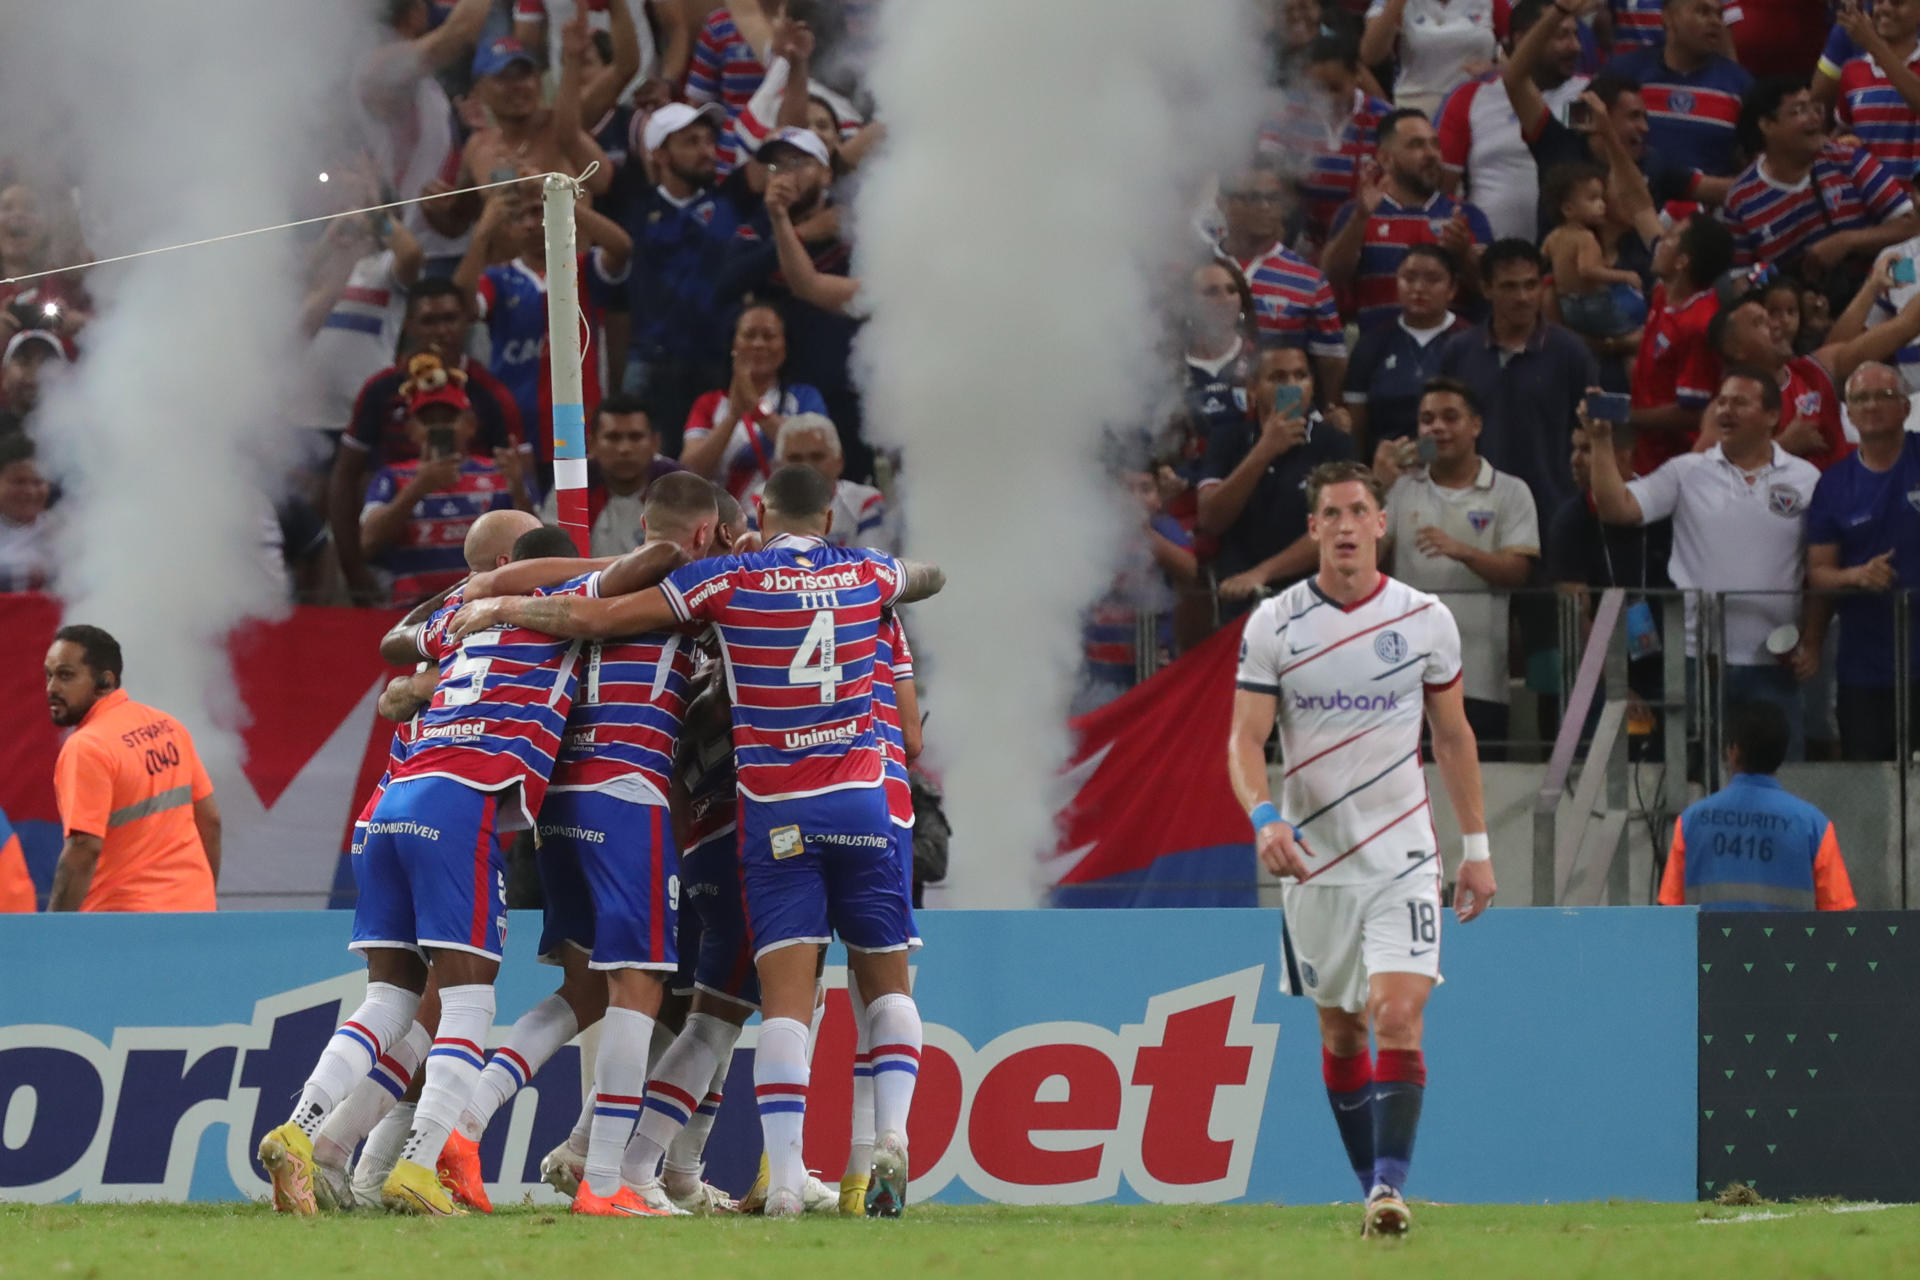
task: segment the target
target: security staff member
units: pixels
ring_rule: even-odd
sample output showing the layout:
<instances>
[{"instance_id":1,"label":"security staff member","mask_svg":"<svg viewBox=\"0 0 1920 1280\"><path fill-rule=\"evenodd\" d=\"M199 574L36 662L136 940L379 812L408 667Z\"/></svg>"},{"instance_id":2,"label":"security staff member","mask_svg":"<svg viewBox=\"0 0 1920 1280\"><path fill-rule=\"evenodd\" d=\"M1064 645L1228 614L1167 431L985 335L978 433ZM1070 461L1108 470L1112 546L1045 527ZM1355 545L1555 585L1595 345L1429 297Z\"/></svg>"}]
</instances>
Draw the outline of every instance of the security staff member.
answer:
<instances>
[{"instance_id":1,"label":"security staff member","mask_svg":"<svg viewBox=\"0 0 1920 1280\"><path fill-rule=\"evenodd\" d=\"M1728 711L1726 761L1734 776L1722 790L1689 806L1677 820L1658 901L1664 905L1696 904L1710 910L1849 910L1857 906L1831 821L1814 806L1785 792L1773 775L1786 757L1790 731L1784 711L1771 701L1736 704Z\"/></svg>"},{"instance_id":2,"label":"security staff member","mask_svg":"<svg viewBox=\"0 0 1920 1280\"><path fill-rule=\"evenodd\" d=\"M78 727L62 746L56 763L55 788L65 836L48 903L49 911L212 911L221 853L221 823L211 783L185 727L164 712L133 702L121 687L122 657L118 641L99 627L77 625L60 628L44 662L49 708L55 725Z\"/></svg>"}]
</instances>

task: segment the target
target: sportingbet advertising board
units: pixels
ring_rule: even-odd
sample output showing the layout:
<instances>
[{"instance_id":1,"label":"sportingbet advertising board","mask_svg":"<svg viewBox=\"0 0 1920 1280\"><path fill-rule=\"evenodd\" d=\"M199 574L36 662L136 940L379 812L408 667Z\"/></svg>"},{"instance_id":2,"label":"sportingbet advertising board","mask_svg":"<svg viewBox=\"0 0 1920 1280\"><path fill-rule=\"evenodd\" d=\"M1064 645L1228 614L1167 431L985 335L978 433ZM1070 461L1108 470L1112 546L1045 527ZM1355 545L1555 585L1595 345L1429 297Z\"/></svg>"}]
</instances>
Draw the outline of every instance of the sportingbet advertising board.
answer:
<instances>
[{"instance_id":1,"label":"sportingbet advertising board","mask_svg":"<svg viewBox=\"0 0 1920 1280\"><path fill-rule=\"evenodd\" d=\"M910 1129L914 1199L958 1203L1323 1202L1357 1197L1324 1095L1314 1008L1276 992L1278 914L1264 909L1153 911L926 912L914 979L927 1033ZM283 1119L327 1037L359 1000L365 973L344 949L350 922L345 912L244 912L195 917L0 916L0 1199L222 1200L266 1194L253 1152L260 1135ZM1503 909L1445 934L1445 977L1426 1019L1429 1086L1409 1190L1419 1197L1461 1202L1695 1198L1697 1041L1694 912L1615 908L1585 912ZM481 1149L495 1202L554 1197L538 1180L539 1158L564 1138L579 1110L578 1053L567 1047L496 1118ZM830 1004L817 1046L807 1128L807 1165L832 1182L843 1169L850 1125L852 1032L841 970L830 970ZM750 1181L760 1148L751 1090L752 1025L743 1038L709 1150L709 1178L736 1193ZM494 1039L553 986L554 971L532 962L537 919L517 913L511 924Z\"/></svg>"}]
</instances>

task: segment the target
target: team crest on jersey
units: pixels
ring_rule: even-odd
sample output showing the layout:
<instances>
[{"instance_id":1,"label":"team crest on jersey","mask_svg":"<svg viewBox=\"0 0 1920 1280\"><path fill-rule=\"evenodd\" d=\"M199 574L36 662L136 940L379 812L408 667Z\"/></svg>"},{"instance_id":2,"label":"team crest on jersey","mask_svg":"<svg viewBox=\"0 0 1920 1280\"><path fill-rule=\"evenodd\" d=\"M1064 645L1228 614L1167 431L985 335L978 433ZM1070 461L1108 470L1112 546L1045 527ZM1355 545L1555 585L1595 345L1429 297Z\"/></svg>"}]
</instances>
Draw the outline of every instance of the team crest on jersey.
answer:
<instances>
[{"instance_id":1,"label":"team crest on jersey","mask_svg":"<svg viewBox=\"0 0 1920 1280\"><path fill-rule=\"evenodd\" d=\"M1431 234L1437 239L1443 236L1449 223L1447 219L1434 218L1429 220L1428 224Z\"/></svg>"},{"instance_id":2,"label":"team crest on jersey","mask_svg":"<svg viewBox=\"0 0 1920 1280\"><path fill-rule=\"evenodd\" d=\"M1778 516L1791 517L1800 514L1804 508L1800 493L1790 485L1782 484L1769 485L1767 496L1769 510Z\"/></svg>"},{"instance_id":3,"label":"team crest on jersey","mask_svg":"<svg viewBox=\"0 0 1920 1280\"><path fill-rule=\"evenodd\" d=\"M1385 630L1375 637L1373 647L1377 657L1386 663L1399 663L1406 657L1408 650L1407 642L1402 634L1394 630Z\"/></svg>"},{"instance_id":4,"label":"team crest on jersey","mask_svg":"<svg viewBox=\"0 0 1920 1280\"><path fill-rule=\"evenodd\" d=\"M1916 488L1907 490L1906 497L1909 504L1916 512L1920 512L1920 488Z\"/></svg>"},{"instance_id":5,"label":"team crest on jersey","mask_svg":"<svg viewBox=\"0 0 1920 1280\"><path fill-rule=\"evenodd\" d=\"M774 859L780 860L792 857L802 852L804 845L801 829L797 825L774 828L769 834L771 854Z\"/></svg>"},{"instance_id":6,"label":"team crest on jersey","mask_svg":"<svg viewBox=\"0 0 1920 1280\"><path fill-rule=\"evenodd\" d=\"M1678 89L1669 91L1668 98L1669 108L1672 113L1682 115L1691 114L1695 106L1695 99L1690 92Z\"/></svg>"},{"instance_id":7,"label":"team crest on jersey","mask_svg":"<svg viewBox=\"0 0 1920 1280\"><path fill-rule=\"evenodd\" d=\"M1795 407L1798 415L1811 418L1820 414L1822 400L1820 391L1810 391L1797 396L1795 400Z\"/></svg>"},{"instance_id":8,"label":"team crest on jersey","mask_svg":"<svg viewBox=\"0 0 1920 1280\"><path fill-rule=\"evenodd\" d=\"M1244 387L1235 387L1232 391L1233 402L1239 411L1246 412L1249 403L1247 392Z\"/></svg>"},{"instance_id":9,"label":"team crest on jersey","mask_svg":"<svg viewBox=\"0 0 1920 1280\"><path fill-rule=\"evenodd\" d=\"M1659 333L1655 335L1654 345L1656 353L1663 354L1671 347L1671 340L1668 334L1664 333Z\"/></svg>"},{"instance_id":10,"label":"team crest on jersey","mask_svg":"<svg viewBox=\"0 0 1920 1280\"><path fill-rule=\"evenodd\" d=\"M1485 533L1493 522L1495 513L1491 511L1479 510L1467 512L1469 523L1476 534Z\"/></svg>"}]
</instances>

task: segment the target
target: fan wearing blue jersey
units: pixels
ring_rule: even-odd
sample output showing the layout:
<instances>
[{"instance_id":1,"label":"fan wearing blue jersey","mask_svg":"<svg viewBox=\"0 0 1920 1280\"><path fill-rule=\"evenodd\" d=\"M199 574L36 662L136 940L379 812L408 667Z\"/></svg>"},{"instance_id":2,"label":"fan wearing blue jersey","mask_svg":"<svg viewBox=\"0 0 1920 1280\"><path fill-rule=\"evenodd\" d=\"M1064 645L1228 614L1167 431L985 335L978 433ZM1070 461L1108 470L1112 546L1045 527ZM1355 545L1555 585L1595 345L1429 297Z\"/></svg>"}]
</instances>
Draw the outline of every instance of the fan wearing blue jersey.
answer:
<instances>
[{"instance_id":1,"label":"fan wearing blue jersey","mask_svg":"<svg viewBox=\"0 0 1920 1280\"><path fill-rule=\"evenodd\" d=\"M742 879L761 989L763 1021L755 1057L756 1092L771 1169L768 1216L792 1216L802 1211L802 1135L809 1073L807 1047L819 951L838 931L868 1004L875 1063L876 1141L866 1210L873 1216L894 1216L904 1207L908 1167L905 1131L921 1041L920 1018L908 991L907 951L912 931L910 895L895 849L883 788L884 758L873 709L873 666L882 609L938 592L945 579L933 565L910 565L874 551L830 547L832 484L812 468L787 466L774 473L763 496L764 550L705 561L678 571L656 590L610 600L490 600L466 607L454 623L455 634L503 624L589 639L703 620L717 627L733 699Z\"/></svg>"},{"instance_id":2,"label":"fan wearing blue jersey","mask_svg":"<svg viewBox=\"0 0 1920 1280\"><path fill-rule=\"evenodd\" d=\"M1460 921L1475 919L1495 896L1475 739L1463 705L1459 631L1446 605L1379 572L1379 546L1387 527L1379 483L1363 464L1339 461L1318 467L1308 479L1309 531L1319 549L1319 572L1259 605L1243 633L1227 764L1234 792L1250 816L1262 865L1282 879L1282 990L1314 998L1322 1036L1324 1080L1351 1166L1367 1195L1362 1227L1367 1235L1402 1235L1411 1221L1402 1193L1424 1095L1426 1069L1421 1047L1424 1007L1437 982L1442 868L1419 747L1423 721L1431 733L1432 752L1464 836L1455 903ZM1276 805L1264 747L1277 722L1285 773ZM1379 1053L1369 1060L1369 1032Z\"/></svg>"},{"instance_id":3,"label":"fan wearing blue jersey","mask_svg":"<svg viewBox=\"0 0 1920 1280\"><path fill-rule=\"evenodd\" d=\"M584 1183L573 1199L573 1213L597 1216L667 1215L680 1211L662 1196L650 1203L620 1181L621 1160L642 1103L650 1044L664 995L663 976L678 968L675 945L679 866L666 797L693 668L691 639L675 631L661 631L594 642L582 652L582 687L567 721L564 743L537 825L546 917L539 954L566 972L559 991L525 1015L484 1070L450 1143L472 1151L495 1112L578 1030L605 1017L594 1066L597 1088L586 1154ZM667 571L716 549L718 510L713 485L688 473L674 473L654 483L642 512L646 544L597 571L596 593L627 595L659 582ZM575 577L589 561L531 560L473 580L470 591L489 594L538 590Z\"/></svg>"},{"instance_id":4,"label":"fan wearing blue jersey","mask_svg":"<svg viewBox=\"0 0 1920 1280\"><path fill-rule=\"evenodd\" d=\"M417 632L417 655L438 664L441 677L413 750L397 769L368 825L351 949L368 953L368 999L331 1039L288 1121L264 1137L258 1154L273 1181L276 1206L299 1214L314 1212L312 1137L325 1118L411 1023L432 970L438 972L441 1012L412 1129L381 1196L388 1209L446 1217L460 1212L434 1171L443 1147L484 1065L480 1055L494 1018L494 988L505 929L504 866L498 832L528 825L541 805L578 680L578 645L519 628L500 627L454 639L448 631L458 593ZM541 554L540 526L514 543L515 558ZM588 576L555 589L559 593L591 593L596 581Z\"/></svg>"}]
</instances>

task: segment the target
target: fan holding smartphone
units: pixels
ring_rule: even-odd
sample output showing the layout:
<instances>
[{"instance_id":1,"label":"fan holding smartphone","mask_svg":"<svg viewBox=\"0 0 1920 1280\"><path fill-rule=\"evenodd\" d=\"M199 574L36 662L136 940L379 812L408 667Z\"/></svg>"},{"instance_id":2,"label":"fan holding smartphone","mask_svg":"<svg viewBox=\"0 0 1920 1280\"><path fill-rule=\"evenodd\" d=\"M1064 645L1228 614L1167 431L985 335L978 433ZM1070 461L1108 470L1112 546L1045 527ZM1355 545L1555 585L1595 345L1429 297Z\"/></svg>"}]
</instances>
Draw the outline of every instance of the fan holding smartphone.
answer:
<instances>
[{"instance_id":1,"label":"fan holding smartphone","mask_svg":"<svg viewBox=\"0 0 1920 1280\"><path fill-rule=\"evenodd\" d=\"M1307 511L1302 484L1319 463L1356 458L1352 437L1316 410L1313 370L1307 351L1294 347L1262 350L1250 374L1248 418L1241 422L1221 425L1210 433L1198 488L1197 531L1220 539L1214 565L1223 612L1232 613L1250 606L1257 595L1314 571L1318 554L1307 535Z\"/></svg>"},{"instance_id":2,"label":"fan holding smartphone","mask_svg":"<svg viewBox=\"0 0 1920 1280\"><path fill-rule=\"evenodd\" d=\"M462 548L468 528L486 511L512 508L533 511L517 452L498 449L491 460L470 455L476 424L461 372L445 368L435 355L418 355L409 364L409 379L403 386L409 409L408 434L420 451L419 459L388 464L373 477L361 518L361 548L368 561L389 576L393 604L415 604L460 579L466 569Z\"/></svg>"}]
</instances>

